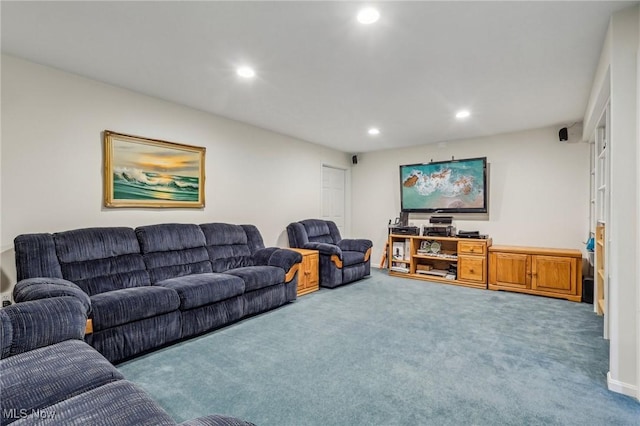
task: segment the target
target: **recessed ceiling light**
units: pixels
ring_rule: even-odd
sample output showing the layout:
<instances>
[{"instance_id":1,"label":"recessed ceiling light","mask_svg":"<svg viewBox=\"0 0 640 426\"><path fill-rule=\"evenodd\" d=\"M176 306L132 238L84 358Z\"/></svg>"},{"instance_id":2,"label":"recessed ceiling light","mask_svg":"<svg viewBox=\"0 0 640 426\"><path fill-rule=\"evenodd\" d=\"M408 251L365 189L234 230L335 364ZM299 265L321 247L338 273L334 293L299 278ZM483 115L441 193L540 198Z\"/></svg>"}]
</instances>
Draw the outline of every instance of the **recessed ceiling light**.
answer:
<instances>
[{"instance_id":1,"label":"recessed ceiling light","mask_svg":"<svg viewBox=\"0 0 640 426\"><path fill-rule=\"evenodd\" d=\"M253 68L247 66L244 66L237 68L236 72L240 77L247 78L251 78L255 76L255 72Z\"/></svg>"},{"instance_id":2,"label":"recessed ceiling light","mask_svg":"<svg viewBox=\"0 0 640 426\"><path fill-rule=\"evenodd\" d=\"M461 110L456 113L456 118L461 119L466 118L470 116L470 112L467 110Z\"/></svg>"},{"instance_id":3,"label":"recessed ceiling light","mask_svg":"<svg viewBox=\"0 0 640 426\"><path fill-rule=\"evenodd\" d=\"M380 134L380 130L377 128L372 128L368 129L368 134L371 135L378 135Z\"/></svg>"},{"instance_id":4,"label":"recessed ceiling light","mask_svg":"<svg viewBox=\"0 0 640 426\"><path fill-rule=\"evenodd\" d=\"M374 23L379 19L380 15L378 11L374 8L368 7L370 8L365 8L359 11L357 17L358 22L366 25Z\"/></svg>"}]
</instances>

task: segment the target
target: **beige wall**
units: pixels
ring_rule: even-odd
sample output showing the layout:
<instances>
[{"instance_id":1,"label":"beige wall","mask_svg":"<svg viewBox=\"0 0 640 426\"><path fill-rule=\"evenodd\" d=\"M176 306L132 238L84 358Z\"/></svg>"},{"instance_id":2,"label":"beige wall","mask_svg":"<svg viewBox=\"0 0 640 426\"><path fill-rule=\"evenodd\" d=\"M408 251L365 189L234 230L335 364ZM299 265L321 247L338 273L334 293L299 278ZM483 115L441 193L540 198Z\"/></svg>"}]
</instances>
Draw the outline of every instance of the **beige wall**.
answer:
<instances>
[{"instance_id":1,"label":"beige wall","mask_svg":"<svg viewBox=\"0 0 640 426\"><path fill-rule=\"evenodd\" d=\"M630 395L638 395L638 369L640 365L640 355L637 351L637 293L639 280L637 274L637 220L638 199L637 174L638 170L637 155L637 128L638 116L636 94L637 74L636 70L638 45L638 6L613 14L611 22L611 54L610 58L611 80L611 119L610 162L611 166L610 185L611 208L610 221L606 226L610 241L609 272L609 335L611 342L610 357L609 388Z\"/></svg>"},{"instance_id":2,"label":"beige wall","mask_svg":"<svg viewBox=\"0 0 640 426\"><path fill-rule=\"evenodd\" d=\"M378 260L385 240L387 220L397 216L400 208L398 166L402 164L487 155L490 169L490 212L488 220L455 220L459 229L477 229L492 236L496 244L518 244L582 248L588 229L588 145L580 143L559 143L556 127L462 141L442 143L397 150L359 154L359 163L351 168L349 155L240 123L41 66L9 56L2 56L2 260L3 292L15 279L11 246L15 235L28 232L51 232L89 226L133 226L171 221L195 223L213 221L256 224L264 235L266 245L286 245L285 227L290 221L317 216L320 210L320 177L322 163L352 169L352 236L371 238L375 243L374 260ZM206 147L206 208L201 210L108 209L102 208L102 168L101 133L104 129ZM411 215L411 221L419 225L429 218L425 215Z\"/></svg>"},{"instance_id":3,"label":"beige wall","mask_svg":"<svg viewBox=\"0 0 640 426\"><path fill-rule=\"evenodd\" d=\"M353 215L352 226L353 234L368 234L374 241L374 262L378 263L386 240L388 220L397 217L400 211L399 176L399 165L461 158L486 157L489 165L489 215L482 217L456 216L454 225L460 230L477 230L492 237L494 244L523 245L583 249L588 235L589 201L589 144L575 141L559 142L558 127L553 127L481 138L427 145L399 150L373 152L360 155L358 164L352 168ZM410 214L410 221L417 225L428 223L429 214Z\"/></svg>"},{"instance_id":4,"label":"beige wall","mask_svg":"<svg viewBox=\"0 0 640 426\"><path fill-rule=\"evenodd\" d=\"M640 197L640 151L638 147L640 140L640 8L636 5L615 13L611 19L592 88L588 107L585 114L585 139L591 137L605 105L610 102L610 137L608 148L610 163L610 213L606 224L608 288L604 327L610 341L610 368L607 379L609 389L640 399L640 263L637 259L640 248L640 238L638 201Z\"/></svg>"},{"instance_id":5,"label":"beige wall","mask_svg":"<svg viewBox=\"0 0 640 426\"><path fill-rule=\"evenodd\" d=\"M91 226L132 226L169 222L201 223L206 222L253 223L259 228L267 245L287 246L286 225L292 221L319 216L322 163L349 169L350 155L258 128L41 66L9 56L2 56L2 109L1 206L2 293L7 293L15 281L12 241L17 234L37 232L52 232ZM101 132L106 129L118 132L206 147L206 207L202 209L106 209L102 207L102 147Z\"/></svg>"}]
</instances>

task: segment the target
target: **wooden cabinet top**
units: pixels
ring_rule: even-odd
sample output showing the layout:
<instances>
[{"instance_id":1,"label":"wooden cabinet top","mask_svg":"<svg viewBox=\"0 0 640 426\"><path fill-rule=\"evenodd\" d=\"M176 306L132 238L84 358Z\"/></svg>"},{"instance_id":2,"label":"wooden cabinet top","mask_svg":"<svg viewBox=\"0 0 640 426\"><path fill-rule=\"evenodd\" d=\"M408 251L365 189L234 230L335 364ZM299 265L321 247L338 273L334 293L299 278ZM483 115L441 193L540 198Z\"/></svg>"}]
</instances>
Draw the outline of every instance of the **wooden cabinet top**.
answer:
<instances>
[{"instance_id":1,"label":"wooden cabinet top","mask_svg":"<svg viewBox=\"0 0 640 426\"><path fill-rule=\"evenodd\" d=\"M486 244L490 246L492 243L492 238L466 238L454 237L432 236L410 235L392 234L391 233L390 237L401 239L412 239L434 241L441 241L464 242L473 242L482 244Z\"/></svg>"},{"instance_id":2,"label":"wooden cabinet top","mask_svg":"<svg viewBox=\"0 0 640 426\"><path fill-rule=\"evenodd\" d=\"M318 254L319 252L318 250L314 250L298 248L286 248L286 249L298 252L299 253L304 256L309 255Z\"/></svg>"},{"instance_id":3,"label":"wooden cabinet top","mask_svg":"<svg viewBox=\"0 0 640 426\"><path fill-rule=\"evenodd\" d=\"M489 247L489 252L496 252L513 253L537 255L572 257L582 257L582 251L575 249L562 249L554 248L534 247L520 246L498 245Z\"/></svg>"}]
</instances>

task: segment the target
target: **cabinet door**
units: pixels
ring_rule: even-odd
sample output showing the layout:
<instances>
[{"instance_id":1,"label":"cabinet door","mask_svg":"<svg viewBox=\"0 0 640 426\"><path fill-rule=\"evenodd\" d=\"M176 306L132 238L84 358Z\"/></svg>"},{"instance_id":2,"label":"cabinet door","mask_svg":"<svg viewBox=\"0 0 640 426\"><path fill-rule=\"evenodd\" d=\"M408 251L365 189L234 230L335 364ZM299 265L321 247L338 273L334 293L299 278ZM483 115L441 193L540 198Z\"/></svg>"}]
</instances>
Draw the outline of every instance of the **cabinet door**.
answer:
<instances>
[{"instance_id":1,"label":"cabinet door","mask_svg":"<svg viewBox=\"0 0 640 426\"><path fill-rule=\"evenodd\" d=\"M457 279L466 281L485 282L485 274L484 257L474 256L466 256L458 255L458 263L457 272L458 274Z\"/></svg>"},{"instance_id":2,"label":"cabinet door","mask_svg":"<svg viewBox=\"0 0 640 426\"><path fill-rule=\"evenodd\" d=\"M530 288L531 276L531 256L526 254L494 252L491 252L489 258L489 284L517 288L526 289Z\"/></svg>"},{"instance_id":3,"label":"cabinet door","mask_svg":"<svg viewBox=\"0 0 640 426\"><path fill-rule=\"evenodd\" d=\"M307 256L308 265L307 266L308 275L309 279L307 284L309 288L317 289L319 285L319 255L317 252Z\"/></svg>"},{"instance_id":4,"label":"cabinet door","mask_svg":"<svg viewBox=\"0 0 640 426\"><path fill-rule=\"evenodd\" d=\"M302 260L298 274L298 293L304 292L308 286L308 279L309 257L303 254Z\"/></svg>"},{"instance_id":5,"label":"cabinet door","mask_svg":"<svg viewBox=\"0 0 640 426\"><path fill-rule=\"evenodd\" d=\"M559 294L576 294L576 262L574 258L536 255L538 256L533 256L532 267L532 290L551 292Z\"/></svg>"}]
</instances>

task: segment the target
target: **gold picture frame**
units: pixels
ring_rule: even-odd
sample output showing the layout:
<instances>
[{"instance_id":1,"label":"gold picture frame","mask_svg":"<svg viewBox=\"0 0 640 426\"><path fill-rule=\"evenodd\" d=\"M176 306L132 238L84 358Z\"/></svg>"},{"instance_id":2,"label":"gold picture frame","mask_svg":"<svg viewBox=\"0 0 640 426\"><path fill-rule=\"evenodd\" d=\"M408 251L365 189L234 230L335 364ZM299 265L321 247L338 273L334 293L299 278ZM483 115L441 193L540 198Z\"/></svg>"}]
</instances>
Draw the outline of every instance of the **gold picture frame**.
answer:
<instances>
[{"instance_id":1,"label":"gold picture frame","mask_svg":"<svg viewBox=\"0 0 640 426\"><path fill-rule=\"evenodd\" d=\"M104 207L193 208L203 208L205 204L204 195L205 174L204 170L205 148L118 133L104 130Z\"/></svg>"}]
</instances>

